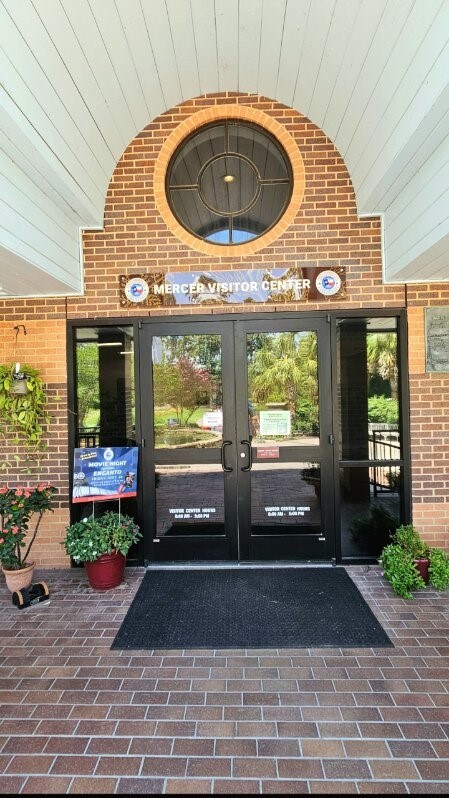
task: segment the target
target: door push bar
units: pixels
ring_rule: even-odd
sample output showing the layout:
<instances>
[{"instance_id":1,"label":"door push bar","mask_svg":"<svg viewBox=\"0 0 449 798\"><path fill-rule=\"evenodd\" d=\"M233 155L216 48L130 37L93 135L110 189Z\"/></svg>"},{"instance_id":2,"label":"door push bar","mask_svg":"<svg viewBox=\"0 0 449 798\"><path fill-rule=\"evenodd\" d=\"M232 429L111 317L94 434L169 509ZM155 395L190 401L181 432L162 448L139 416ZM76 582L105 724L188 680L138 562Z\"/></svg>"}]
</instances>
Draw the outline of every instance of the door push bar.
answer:
<instances>
[{"instance_id":1,"label":"door push bar","mask_svg":"<svg viewBox=\"0 0 449 798\"><path fill-rule=\"evenodd\" d=\"M226 472L232 472L234 468L225 465L225 447L232 445L232 441L228 440L224 440L221 446L221 462L222 470Z\"/></svg>"}]
</instances>

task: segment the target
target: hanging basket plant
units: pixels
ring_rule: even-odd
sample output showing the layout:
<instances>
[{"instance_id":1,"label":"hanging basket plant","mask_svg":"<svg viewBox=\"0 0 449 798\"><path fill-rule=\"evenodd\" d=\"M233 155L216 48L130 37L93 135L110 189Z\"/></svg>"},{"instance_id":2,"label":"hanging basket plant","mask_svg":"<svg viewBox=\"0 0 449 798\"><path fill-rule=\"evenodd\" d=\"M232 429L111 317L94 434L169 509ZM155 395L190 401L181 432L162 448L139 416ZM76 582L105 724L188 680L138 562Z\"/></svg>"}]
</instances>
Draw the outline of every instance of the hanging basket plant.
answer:
<instances>
[{"instance_id":1,"label":"hanging basket plant","mask_svg":"<svg viewBox=\"0 0 449 798\"><path fill-rule=\"evenodd\" d=\"M10 439L11 432L14 437L11 442L16 444L23 443L31 450L35 452L45 449L45 444L43 440L44 428L50 419L47 409L47 398L44 382L38 370L26 364L20 365L20 371L16 371L16 364L0 365L0 423L4 435Z\"/></svg>"}]
</instances>

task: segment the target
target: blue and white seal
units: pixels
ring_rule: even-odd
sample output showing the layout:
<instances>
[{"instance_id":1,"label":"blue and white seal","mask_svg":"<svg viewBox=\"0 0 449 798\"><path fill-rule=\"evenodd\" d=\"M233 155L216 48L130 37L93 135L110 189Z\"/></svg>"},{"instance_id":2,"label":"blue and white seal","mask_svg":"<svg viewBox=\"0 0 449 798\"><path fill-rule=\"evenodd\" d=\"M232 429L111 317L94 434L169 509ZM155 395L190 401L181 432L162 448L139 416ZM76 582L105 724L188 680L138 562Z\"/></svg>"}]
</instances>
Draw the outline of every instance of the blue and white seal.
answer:
<instances>
[{"instance_id":1,"label":"blue and white seal","mask_svg":"<svg viewBox=\"0 0 449 798\"><path fill-rule=\"evenodd\" d=\"M124 288L124 292L127 299L132 302L137 303L144 301L148 297L149 291L149 287L146 281L142 278L134 277L127 282Z\"/></svg>"},{"instance_id":2,"label":"blue and white seal","mask_svg":"<svg viewBox=\"0 0 449 798\"><path fill-rule=\"evenodd\" d=\"M341 289L341 278L335 271L329 270L320 272L316 278L316 286L319 292L324 295L329 296L335 295Z\"/></svg>"}]
</instances>

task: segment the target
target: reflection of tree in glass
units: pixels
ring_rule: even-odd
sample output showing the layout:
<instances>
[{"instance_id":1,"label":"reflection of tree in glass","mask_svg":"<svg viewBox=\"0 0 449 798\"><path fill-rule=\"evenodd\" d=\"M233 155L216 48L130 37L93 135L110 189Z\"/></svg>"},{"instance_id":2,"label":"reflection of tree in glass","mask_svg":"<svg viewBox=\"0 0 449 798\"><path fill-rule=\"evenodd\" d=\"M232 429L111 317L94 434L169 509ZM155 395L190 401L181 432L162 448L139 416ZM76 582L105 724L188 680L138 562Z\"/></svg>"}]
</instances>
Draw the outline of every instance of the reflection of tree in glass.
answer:
<instances>
[{"instance_id":1,"label":"reflection of tree in glass","mask_svg":"<svg viewBox=\"0 0 449 798\"><path fill-rule=\"evenodd\" d=\"M221 336L216 334L201 334L199 335L165 336L161 339L161 353L158 364L153 358L153 364L155 387L155 403L160 404L156 396L160 396L158 387L156 383L156 374L158 375L157 379L165 384L167 381L157 366L162 364L165 369L175 366L181 361L190 362L195 369L198 375L204 372L208 374L208 383L207 392L203 385L201 396L201 402L194 402L186 420L184 411L189 405L183 404L181 414L185 424L196 408L204 404L212 408L222 406L221 370ZM161 396L162 404L169 404L170 400ZM174 376L175 384L179 380L179 376ZM182 423L179 418L177 423ZM191 394L189 401L193 398ZM177 390L173 392L177 395ZM174 409L177 405L173 404Z\"/></svg>"},{"instance_id":2,"label":"reflection of tree in glass","mask_svg":"<svg viewBox=\"0 0 449 798\"><path fill-rule=\"evenodd\" d=\"M290 332L264 335L264 343L249 354L249 363L248 374L250 394L254 401L265 403L286 401L291 413L296 414L299 399L308 399L317 405L318 397L317 364L317 335L311 332L305 334Z\"/></svg>"},{"instance_id":3,"label":"reflection of tree in glass","mask_svg":"<svg viewBox=\"0 0 449 798\"><path fill-rule=\"evenodd\" d=\"M172 362L153 364L154 398L155 405L169 404L174 410L179 425L185 425L198 407L208 404L211 387L211 377L207 369L197 365L191 360L183 356Z\"/></svg>"},{"instance_id":4,"label":"reflection of tree in glass","mask_svg":"<svg viewBox=\"0 0 449 798\"><path fill-rule=\"evenodd\" d=\"M76 349L77 387L78 423L78 427L93 426L98 421L99 409L99 362L98 347L96 343L78 343ZM94 423L92 419L93 411L96 411L97 420ZM90 422L89 415L91 416Z\"/></svg>"},{"instance_id":5,"label":"reflection of tree in glass","mask_svg":"<svg viewBox=\"0 0 449 798\"><path fill-rule=\"evenodd\" d=\"M396 333L367 333L367 350L368 370L370 375L378 375L383 379L389 381L391 388L391 394L392 398L396 399L398 395L397 382L398 375L397 354L397 338Z\"/></svg>"}]
</instances>

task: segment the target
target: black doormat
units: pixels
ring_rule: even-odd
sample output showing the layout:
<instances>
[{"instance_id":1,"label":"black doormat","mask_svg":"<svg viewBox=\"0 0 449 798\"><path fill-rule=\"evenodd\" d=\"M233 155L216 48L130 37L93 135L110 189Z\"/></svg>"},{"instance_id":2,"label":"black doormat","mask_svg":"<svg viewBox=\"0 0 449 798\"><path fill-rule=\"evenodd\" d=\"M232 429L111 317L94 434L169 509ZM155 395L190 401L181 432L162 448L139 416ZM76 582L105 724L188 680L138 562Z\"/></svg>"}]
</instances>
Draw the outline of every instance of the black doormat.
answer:
<instances>
[{"instance_id":1,"label":"black doormat","mask_svg":"<svg viewBox=\"0 0 449 798\"><path fill-rule=\"evenodd\" d=\"M391 647L392 643L346 571L340 567L292 568L265 568L172 570L148 571L143 580L111 647L115 649L263 648L368 647Z\"/></svg>"}]
</instances>

